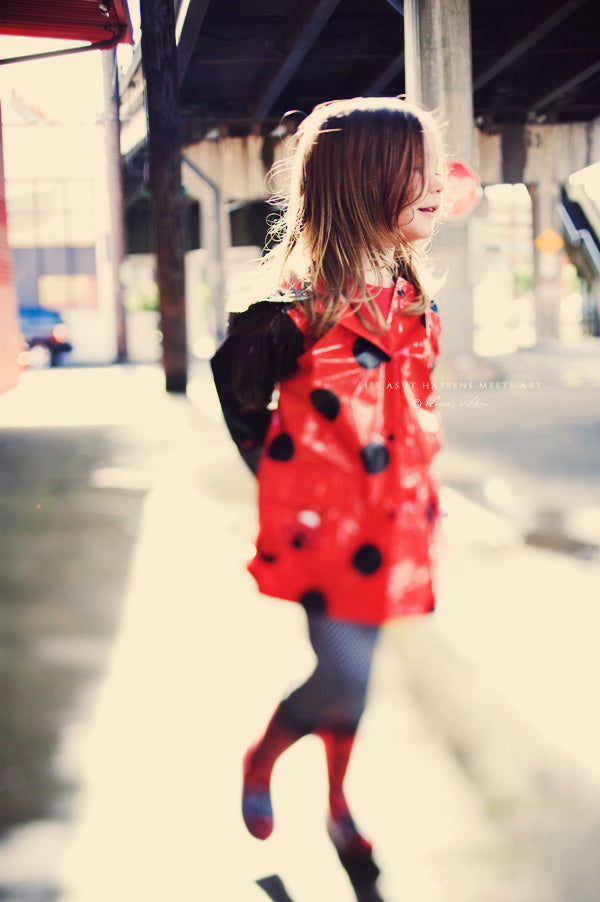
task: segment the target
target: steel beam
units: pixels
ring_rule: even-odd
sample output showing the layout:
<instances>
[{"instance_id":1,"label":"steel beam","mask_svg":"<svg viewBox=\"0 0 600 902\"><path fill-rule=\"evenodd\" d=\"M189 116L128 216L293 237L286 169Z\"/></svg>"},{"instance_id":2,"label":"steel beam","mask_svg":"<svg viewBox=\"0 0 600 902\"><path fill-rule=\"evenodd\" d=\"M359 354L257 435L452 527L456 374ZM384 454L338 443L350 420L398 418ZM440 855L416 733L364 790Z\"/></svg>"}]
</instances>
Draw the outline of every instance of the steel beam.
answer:
<instances>
[{"instance_id":1,"label":"steel beam","mask_svg":"<svg viewBox=\"0 0 600 902\"><path fill-rule=\"evenodd\" d=\"M195 49L196 44L209 4L209 0L183 0L178 12L175 31L177 46L177 58L179 83L180 87L185 77Z\"/></svg>"},{"instance_id":2,"label":"steel beam","mask_svg":"<svg viewBox=\"0 0 600 902\"><path fill-rule=\"evenodd\" d=\"M507 68L515 61L526 53L587 1L588 0L570 0L561 6L538 26L527 34L483 73L474 79L473 86L474 93Z\"/></svg>"},{"instance_id":3,"label":"steel beam","mask_svg":"<svg viewBox=\"0 0 600 902\"><path fill-rule=\"evenodd\" d=\"M266 116L293 76L304 58L338 5L341 0L317 0L306 13L307 4L300 2L300 8L303 14L297 23L291 23L291 35L290 50L276 72L264 87L254 108L252 118L258 121Z\"/></svg>"},{"instance_id":4,"label":"steel beam","mask_svg":"<svg viewBox=\"0 0 600 902\"><path fill-rule=\"evenodd\" d=\"M561 84L531 105L530 109L534 111L540 111L547 107L574 88L595 75L600 72L600 61L596 61L574 75L566 81L562 82Z\"/></svg>"},{"instance_id":5,"label":"steel beam","mask_svg":"<svg viewBox=\"0 0 600 902\"><path fill-rule=\"evenodd\" d=\"M376 79L371 82L365 90L365 95L375 96L399 73L404 69L405 61L405 54L403 49L397 56L396 55Z\"/></svg>"}]
</instances>

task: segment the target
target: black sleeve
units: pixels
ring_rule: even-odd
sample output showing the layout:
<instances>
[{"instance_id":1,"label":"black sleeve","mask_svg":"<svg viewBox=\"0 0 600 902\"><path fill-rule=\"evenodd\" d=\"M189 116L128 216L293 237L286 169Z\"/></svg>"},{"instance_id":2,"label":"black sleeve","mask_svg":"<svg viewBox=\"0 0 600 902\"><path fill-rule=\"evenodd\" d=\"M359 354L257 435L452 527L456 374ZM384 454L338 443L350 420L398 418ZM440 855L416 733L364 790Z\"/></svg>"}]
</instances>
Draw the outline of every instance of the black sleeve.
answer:
<instances>
[{"instance_id":1,"label":"black sleeve","mask_svg":"<svg viewBox=\"0 0 600 902\"><path fill-rule=\"evenodd\" d=\"M297 360L304 349L304 335L286 311L292 306L288 302L262 301L252 305L245 313L230 314L228 334L211 360L214 381L227 427L242 457L251 470L256 473L260 454L271 419L272 413L269 407L275 385L298 370Z\"/></svg>"}]
</instances>

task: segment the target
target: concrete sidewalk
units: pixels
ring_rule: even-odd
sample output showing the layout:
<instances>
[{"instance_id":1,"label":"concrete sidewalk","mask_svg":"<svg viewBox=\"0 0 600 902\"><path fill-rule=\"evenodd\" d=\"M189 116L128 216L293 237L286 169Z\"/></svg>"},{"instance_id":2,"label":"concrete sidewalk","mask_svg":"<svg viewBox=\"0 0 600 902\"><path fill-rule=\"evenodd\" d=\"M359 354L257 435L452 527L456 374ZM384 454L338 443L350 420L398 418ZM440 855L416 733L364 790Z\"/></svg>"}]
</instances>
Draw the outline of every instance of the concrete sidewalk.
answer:
<instances>
[{"instance_id":1,"label":"concrete sidewalk","mask_svg":"<svg viewBox=\"0 0 600 902\"><path fill-rule=\"evenodd\" d=\"M0 400L0 412L6 427L39 430L65 420L75 430L90 421L110 437L109 449L93 476L94 492L144 492L118 625L107 664L85 710L72 754L80 790L73 810L37 843L30 829L16 830L0 848L1 898L39 902L53 883L67 902L185 899L238 900L268 898L256 881L279 874L294 902L343 902L356 898L332 851L325 830L326 784L321 744L311 736L287 752L273 776L277 831L265 844L247 835L239 811L241 758L279 698L312 667L301 609L259 596L244 568L254 529L254 484L226 435L206 370L199 369L186 399L166 397L156 368L26 374L19 392ZM358 822L374 840L382 870L381 893L386 902L596 902L600 866L589 853L598 841L600 758L599 732L589 728L599 673L596 651L598 563L527 547L518 525L446 487L439 607L435 617L387 627L378 651L370 697L347 784ZM134 430L137 442L124 444L123 430Z\"/></svg>"}]
</instances>

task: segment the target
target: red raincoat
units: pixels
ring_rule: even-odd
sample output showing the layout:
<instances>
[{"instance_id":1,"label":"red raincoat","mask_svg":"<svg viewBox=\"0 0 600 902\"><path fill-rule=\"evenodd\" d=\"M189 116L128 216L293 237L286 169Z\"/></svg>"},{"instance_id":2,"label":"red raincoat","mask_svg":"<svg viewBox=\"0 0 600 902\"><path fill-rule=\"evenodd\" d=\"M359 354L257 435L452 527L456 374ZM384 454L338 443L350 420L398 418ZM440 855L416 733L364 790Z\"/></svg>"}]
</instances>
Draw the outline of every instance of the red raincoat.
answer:
<instances>
[{"instance_id":1,"label":"red raincoat","mask_svg":"<svg viewBox=\"0 0 600 902\"><path fill-rule=\"evenodd\" d=\"M431 370L438 352L439 319L435 306L422 316L402 313L414 299L414 287L401 278L394 287L379 293L378 303L389 307L387 333L371 333L351 310L320 339L306 349L298 347L297 369L278 382L279 394L275 411L252 411L264 416L257 468L259 487L259 533L250 569L262 593L299 602L311 611L354 622L380 624L391 617L427 613L434 608L432 545L438 517L437 488L428 469L439 444L440 426L432 395ZM299 308L290 307L282 314L295 322L297 336L306 331L307 319ZM242 453L249 448L249 439L234 435ZM221 388L219 392L227 419L227 401Z\"/></svg>"}]
</instances>

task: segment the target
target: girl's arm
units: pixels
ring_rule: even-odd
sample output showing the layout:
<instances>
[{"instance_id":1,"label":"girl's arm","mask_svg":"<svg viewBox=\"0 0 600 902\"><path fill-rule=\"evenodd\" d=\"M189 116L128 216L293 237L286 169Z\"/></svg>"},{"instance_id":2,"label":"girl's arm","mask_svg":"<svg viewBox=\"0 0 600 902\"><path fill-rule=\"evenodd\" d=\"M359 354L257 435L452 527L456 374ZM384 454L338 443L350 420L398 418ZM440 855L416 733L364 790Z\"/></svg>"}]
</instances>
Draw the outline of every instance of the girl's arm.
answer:
<instances>
[{"instance_id":1,"label":"girl's arm","mask_svg":"<svg viewBox=\"0 0 600 902\"><path fill-rule=\"evenodd\" d=\"M228 334L211 361L213 376L227 427L245 463L256 474L261 450L269 427L272 411L269 407L276 383L293 374L297 369L297 360L304 349L304 336L287 312L293 304L271 301L262 301L252 305L246 312L230 315Z\"/></svg>"}]
</instances>

